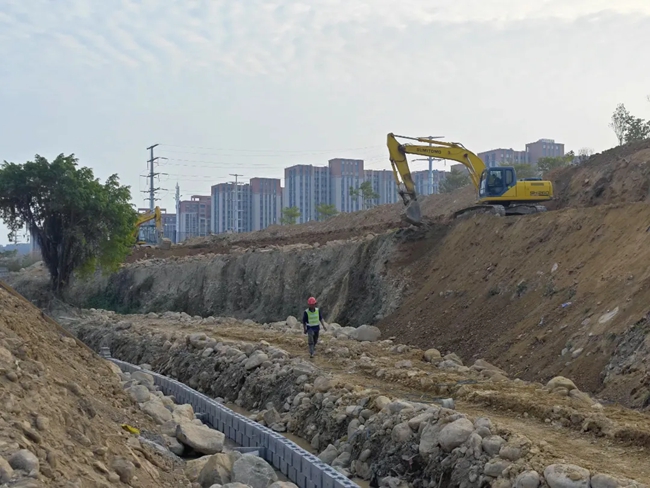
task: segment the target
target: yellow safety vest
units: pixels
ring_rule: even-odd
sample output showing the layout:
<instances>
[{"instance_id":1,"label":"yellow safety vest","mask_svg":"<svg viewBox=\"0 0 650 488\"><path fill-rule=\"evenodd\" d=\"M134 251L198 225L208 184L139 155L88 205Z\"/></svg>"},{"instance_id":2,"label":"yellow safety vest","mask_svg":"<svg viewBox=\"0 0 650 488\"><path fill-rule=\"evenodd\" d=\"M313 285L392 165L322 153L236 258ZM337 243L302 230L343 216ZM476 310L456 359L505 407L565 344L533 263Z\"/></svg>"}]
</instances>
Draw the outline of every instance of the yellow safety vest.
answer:
<instances>
[{"instance_id":1,"label":"yellow safety vest","mask_svg":"<svg viewBox=\"0 0 650 488\"><path fill-rule=\"evenodd\" d=\"M319 309L315 308L313 312L308 309L306 309L307 316L308 318L307 325L312 326L316 326L320 325L319 313Z\"/></svg>"}]
</instances>

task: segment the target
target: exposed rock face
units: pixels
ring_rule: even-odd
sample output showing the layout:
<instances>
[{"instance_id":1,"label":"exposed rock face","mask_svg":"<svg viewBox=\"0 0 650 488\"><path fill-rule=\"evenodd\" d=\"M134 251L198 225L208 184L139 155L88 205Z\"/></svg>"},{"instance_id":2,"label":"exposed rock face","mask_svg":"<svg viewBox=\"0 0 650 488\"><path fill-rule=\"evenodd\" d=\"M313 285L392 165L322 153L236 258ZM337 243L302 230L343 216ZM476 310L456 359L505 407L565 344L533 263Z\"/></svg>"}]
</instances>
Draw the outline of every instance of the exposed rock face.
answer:
<instances>
[{"instance_id":1,"label":"exposed rock face","mask_svg":"<svg viewBox=\"0 0 650 488\"><path fill-rule=\"evenodd\" d=\"M323 303L327 303L326 320L354 325L376 322L379 317L388 315L398 306L402 284L381 278L386 274L386 262L398 243L392 235L380 235L371 240L333 241L315 250L310 245L263 252L252 252L197 256L169 261L150 260L125 266L117 273L109 277L97 276L89 282L74 282L66 299L77 306L88 307L98 301L106 301L106 297L112 297L111 308L144 313L170 311L185 312L190 315L243 317L262 322L283 321L289 316L301 318L304 299L302 290L309 289Z\"/></svg>"}]
</instances>

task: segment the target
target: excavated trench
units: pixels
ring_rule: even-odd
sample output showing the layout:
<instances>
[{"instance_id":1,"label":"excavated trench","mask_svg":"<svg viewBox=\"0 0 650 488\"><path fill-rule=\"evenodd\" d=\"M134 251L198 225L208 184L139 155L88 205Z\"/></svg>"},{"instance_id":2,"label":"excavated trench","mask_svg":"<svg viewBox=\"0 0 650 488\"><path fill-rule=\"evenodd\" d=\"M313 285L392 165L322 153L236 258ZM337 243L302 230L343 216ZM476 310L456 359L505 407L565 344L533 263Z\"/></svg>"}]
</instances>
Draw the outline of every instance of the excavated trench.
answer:
<instances>
[{"instance_id":1,"label":"excavated trench","mask_svg":"<svg viewBox=\"0 0 650 488\"><path fill-rule=\"evenodd\" d=\"M397 486L406 481L415 488L445 487L528 486L524 481L543 480L545 475L553 476L565 469L522 435L494 425L488 418L469 419L461 413L429 404L388 399L375 390L361 390L326 374L315 365L265 342L217 341L202 333L172 333L131 327L127 323L102 320L101 314L92 320L71 319L67 325L79 338L96 350L107 346L115 358L134 364L149 363L154 371L179 381L213 398L220 398L250 413L270 427L287 432L309 443L327 464L343 468L351 477L368 482L370 486ZM579 468L572 476L589 476L589 471ZM619 486L638 486L628 482Z\"/></svg>"}]
</instances>

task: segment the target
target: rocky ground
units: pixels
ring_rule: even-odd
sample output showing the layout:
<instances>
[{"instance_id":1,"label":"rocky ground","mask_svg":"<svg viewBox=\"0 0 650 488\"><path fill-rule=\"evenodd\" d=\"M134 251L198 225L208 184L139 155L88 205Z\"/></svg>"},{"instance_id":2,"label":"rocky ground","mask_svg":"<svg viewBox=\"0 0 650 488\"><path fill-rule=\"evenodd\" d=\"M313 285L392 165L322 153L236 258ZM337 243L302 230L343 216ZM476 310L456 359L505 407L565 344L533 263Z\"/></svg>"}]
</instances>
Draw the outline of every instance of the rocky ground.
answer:
<instances>
[{"instance_id":1,"label":"rocky ground","mask_svg":"<svg viewBox=\"0 0 650 488\"><path fill-rule=\"evenodd\" d=\"M72 488L128 485L137 487L190 486L181 464L165 457L149 446L140 444L134 437L122 428L122 424L132 425L144 432L157 432L156 423L136 407L123 391L111 365L42 316L40 311L4 289L0 287L0 485L25 488L47 486Z\"/></svg>"},{"instance_id":2,"label":"rocky ground","mask_svg":"<svg viewBox=\"0 0 650 488\"><path fill-rule=\"evenodd\" d=\"M443 356L436 350L421 350L381 338L375 327L341 328L332 323L332 331L324 334L315 360L307 360L304 336L294 317L270 325L213 317L203 318L174 313L121 316L110 311L59 312L59 319L91 346L108 345L115 357L134 363L148 362L154 370L176 378L205 393L232 402L250 411L253 418L280 432L289 431L310 442L322 459L341 471L377 484L409 482L414 487L465 483L468 487L491 481L492 486L527 486L578 487L632 486L650 481L649 461L650 420L642 413L605 405L580 390L569 379L558 377L545 384L529 383L512 377L480 358L467 367L455 353Z\"/></svg>"}]
</instances>

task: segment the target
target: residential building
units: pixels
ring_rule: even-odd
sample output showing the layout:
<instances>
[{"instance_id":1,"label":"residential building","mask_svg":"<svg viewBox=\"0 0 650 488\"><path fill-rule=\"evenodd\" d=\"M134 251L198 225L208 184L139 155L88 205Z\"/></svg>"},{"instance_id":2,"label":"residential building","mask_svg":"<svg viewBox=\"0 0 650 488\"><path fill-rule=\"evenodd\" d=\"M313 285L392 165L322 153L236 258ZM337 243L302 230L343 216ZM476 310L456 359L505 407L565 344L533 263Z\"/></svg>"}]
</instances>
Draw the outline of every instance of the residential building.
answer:
<instances>
[{"instance_id":1,"label":"residential building","mask_svg":"<svg viewBox=\"0 0 650 488\"><path fill-rule=\"evenodd\" d=\"M416 193L419 195L429 195L429 170L422 170L420 171L411 172L416 189ZM444 180L446 172L438 170L432 170L433 188L432 194L439 194L441 184Z\"/></svg>"},{"instance_id":2,"label":"residential building","mask_svg":"<svg viewBox=\"0 0 650 488\"><path fill-rule=\"evenodd\" d=\"M250 230L255 231L263 229L271 225L279 224L282 214L282 188L280 179L264 178L252 178L250 181L250 196L251 200L250 209Z\"/></svg>"},{"instance_id":3,"label":"residential building","mask_svg":"<svg viewBox=\"0 0 650 488\"><path fill-rule=\"evenodd\" d=\"M166 210L161 209L162 227L163 225L163 237L170 239L173 243L177 243L176 236L176 213L167 213Z\"/></svg>"},{"instance_id":4,"label":"residential building","mask_svg":"<svg viewBox=\"0 0 650 488\"><path fill-rule=\"evenodd\" d=\"M295 222L302 223L317 219L317 207L321 204L326 204L330 203L330 176L328 167L319 167L311 165L296 165L284 169L284 177L285 185L282 198L282 207L297 207L301 214Z\"/></svg>"},{"instance_id":5,"label":"residential building","mask_svg":"<svg viewBox=\"0 0 650 488\"><path fill-rule=\"evenodd\" d=\"M362 198L355 198L350 193L350 188L358 188L365 181L364 164L363 160L337 158L329 161L330 193L330 203L334 205L339 212L353 212L363 209L363 203Z\"/></svg>"},{"instance_id":6,"label":"residential building","mask_svg":"<svg viewBox=\"0 0 650 488\"><path fill-rule=\"evenodd\" d=\"M392 170L365 170L365 181L371 181L373 190L379 195L379 198L373 201L373 205L378 205L394 203L399 200L399 196L397 192L397 186L395 182Z\"/></svg>"},{"instance_id":7,"label":"residential building","mask_svg":"<svg viewBox=\"0 0 650 488\"><path fill-rule=\"evenodd\" d=\"M193 195L190 200L182 201L179 202L177 214L178 228L177 242L181 242L189 238L202 236L206 236L210 234L211 196Z\"/></svg>"},{"instance_id":8,"label":"residential building","mask_svg":"<svg viewBox=\"0 0 650 488\"><path fill-rule=\"evenodd\" d=\"M537 164L538 160L545 157L559 157L564 156L564 143L557 143L552 139L541 139L535 142L526 144L527 160L529 164Z\"/></svg>"},{"instance_id":9,"label":"residential building","mask_svg":"<svg viewBox=\"0 0 650 488\"><path fill-rule=\"evenodd\" d=\"M451 164L450 167L450 171L455 170L460 172L464 172L468 174L469 172L468 168L463 164L461 163L457 163L459 164Z\"/></svg>"},{"instance_id":10,"label":"residential building","mask_svg":"<svg viewBox=\"0 0 650 488\"><path fill-rule=\"evenodd\" d=\"M527 164L527 151L517 151L511 148L507 149L500 148L482 152L477 154L487 167L494 167L504 165Z\"/></svg>"},{"instance_id":11,"label":"residential building","mask_svg":"<svg viewBox=\"0 0 650 488\"><path fill-rule=\"evenodd\" d=\"M211 228L213 233L238 232L238 233L251 231L251 184L220 183L211 187Z\"/></svg>"}]
</instances>

